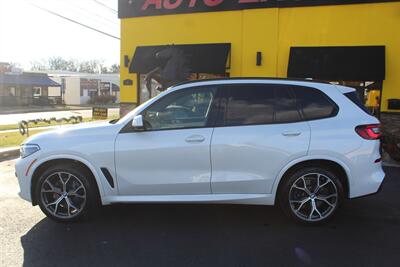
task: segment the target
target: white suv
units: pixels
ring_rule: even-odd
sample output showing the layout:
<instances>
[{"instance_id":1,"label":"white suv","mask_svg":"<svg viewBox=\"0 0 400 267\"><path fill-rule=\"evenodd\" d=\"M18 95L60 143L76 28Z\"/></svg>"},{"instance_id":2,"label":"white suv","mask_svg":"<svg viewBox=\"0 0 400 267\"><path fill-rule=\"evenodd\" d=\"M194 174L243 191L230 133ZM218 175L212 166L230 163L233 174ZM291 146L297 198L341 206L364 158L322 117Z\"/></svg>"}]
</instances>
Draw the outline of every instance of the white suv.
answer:
<instances>
[{"instance_id":1,"label":"white suv","mask_svg":"<svg viewBox=\"0 0 400 267\"><path fill-rule=\"evenodd\" d=\"M21 147L21 156L16 165L16 172L21 189L20 196L40 207L47 216L58 221L73 221L89 214L100 204L151 202L162 203L227 203L269 205L279 204L287 215L299 222L313 224L326 221L334 215L343 200L376 193L382 184L385 175L381 167L379 121L365 111L357 100L356 91L351 88L316 82L279 79L230 79L199 81L177 85L140 106L118 121L91 123L39 134L28 139Z\"/></svg>"}]
</instances>

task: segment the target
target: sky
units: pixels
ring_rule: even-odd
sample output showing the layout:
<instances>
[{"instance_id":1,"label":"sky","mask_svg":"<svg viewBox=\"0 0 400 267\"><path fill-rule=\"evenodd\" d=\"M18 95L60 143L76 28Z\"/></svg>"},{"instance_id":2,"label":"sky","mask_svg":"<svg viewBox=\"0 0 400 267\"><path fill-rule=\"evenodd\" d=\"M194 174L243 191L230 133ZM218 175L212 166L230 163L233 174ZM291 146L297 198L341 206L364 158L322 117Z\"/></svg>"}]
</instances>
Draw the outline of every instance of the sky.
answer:
<instances>
[{"instance_id":1,"label":"sky","mask_svg":"<svg viewBox=\"0 0 400 267\"><path fill-rule=\"evenodd\" d=\"M19 63L25 70L29 70L33 61L43 61L50 57L59 56L66 59L87 60L95 59L104 61L105 65L111 65L119 62L120 50L120 41L71 22L40 9L44 8L51 11L117 37L120 37L120 24L117 13L118 0L0 0L0 62L8 62Z\"/></svg>"}]
</instances>

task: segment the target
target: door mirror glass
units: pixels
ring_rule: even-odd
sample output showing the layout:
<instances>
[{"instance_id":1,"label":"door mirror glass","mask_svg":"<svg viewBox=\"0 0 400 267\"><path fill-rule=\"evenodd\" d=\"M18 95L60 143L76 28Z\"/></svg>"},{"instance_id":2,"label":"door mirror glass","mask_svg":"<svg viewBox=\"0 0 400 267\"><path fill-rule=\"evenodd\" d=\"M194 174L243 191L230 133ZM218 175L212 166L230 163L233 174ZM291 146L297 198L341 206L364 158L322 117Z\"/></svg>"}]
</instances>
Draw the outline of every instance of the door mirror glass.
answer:
<instances>
[{"instance_id":1,"label":"door mirror glass","mask_svg":"<svg viewBox=\"0 0 400 267\"><path fill-rule=\"evenodd\" d=\"M144 126L143 119L142 115L138 115L136 116L135 116L132 122L132 127L133 125L134 130L140 131L144 130Z\"/></svg>"}]
</instances>

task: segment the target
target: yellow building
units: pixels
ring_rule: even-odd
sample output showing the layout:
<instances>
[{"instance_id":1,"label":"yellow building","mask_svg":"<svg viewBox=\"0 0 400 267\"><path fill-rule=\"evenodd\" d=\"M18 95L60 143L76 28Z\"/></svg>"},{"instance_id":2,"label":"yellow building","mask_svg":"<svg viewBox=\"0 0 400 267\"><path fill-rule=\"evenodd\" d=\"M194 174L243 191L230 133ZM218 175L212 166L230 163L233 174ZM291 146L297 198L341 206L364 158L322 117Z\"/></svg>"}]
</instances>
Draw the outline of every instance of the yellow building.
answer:
<instances>
[{"instance_id":1,"label":"yellow building","mask_svg":"<svg viewBox=\"0 0 400 267\"><path fill-rule=\"evenodd\" d=\"M119 0L119 15L121 19L121 111L125 112L157 93L155 82L151 80L151 86L146 79L146 74L159 64L163 68L165 61L159 60L156 54L171 45L182 50L190 72L189 79L227 76L232 77L275 77L308 78L323 80L354 86L360 91L360 95L368 99L368 87L380 90L379 98L381 113L392 116L399 109L400 93L400 1L366 0L198 0ZM221 71L221 63L224 59L225 69Z\"/></svg>"}]
</instances>

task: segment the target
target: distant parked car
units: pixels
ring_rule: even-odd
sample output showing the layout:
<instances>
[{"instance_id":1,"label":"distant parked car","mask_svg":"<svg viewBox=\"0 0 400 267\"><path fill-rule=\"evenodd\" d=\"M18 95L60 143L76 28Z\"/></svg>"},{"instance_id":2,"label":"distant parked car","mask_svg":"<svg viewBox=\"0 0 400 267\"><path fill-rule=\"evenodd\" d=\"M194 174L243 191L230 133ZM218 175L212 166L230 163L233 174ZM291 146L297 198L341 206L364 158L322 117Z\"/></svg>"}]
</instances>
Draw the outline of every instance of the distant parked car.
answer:
<instances>
[{"instance_id":1,"label":"distant parked car","mask_svg":"<svg viewBox=\"0 0 400 267\"><path fill-rule=\"evenodd\" d=\"M379 121L362 109L352 88L316 82L279 79L224 79L193 82L177 85L137 108L122 119L108 123L86 124L36 135L28 139L21 147L21 157L15 166L21 190L20 196L40 207L47 216L55 220L64 222L75 221L89 214L99 204L158 202L156 203L228 203L266 205L279 204L285 213L297 222L313 224L327 221L333 216L345 198L353 198L376 193L382 184L385 175L381 166Z\"/></svg>"}]
</instances>

